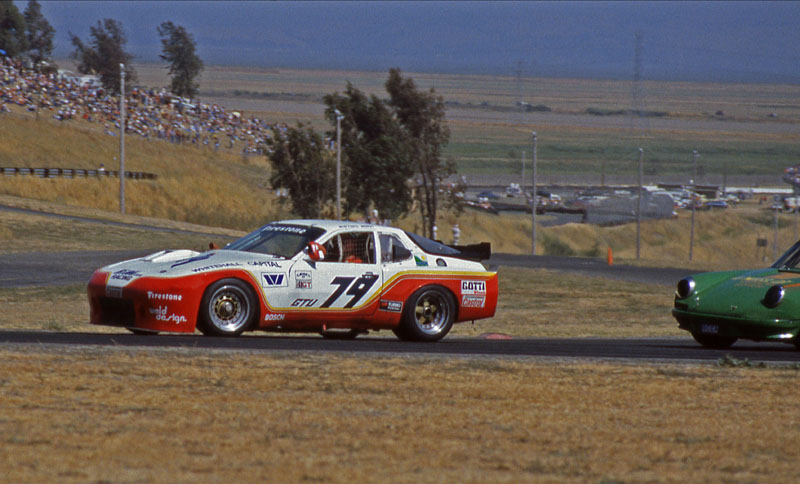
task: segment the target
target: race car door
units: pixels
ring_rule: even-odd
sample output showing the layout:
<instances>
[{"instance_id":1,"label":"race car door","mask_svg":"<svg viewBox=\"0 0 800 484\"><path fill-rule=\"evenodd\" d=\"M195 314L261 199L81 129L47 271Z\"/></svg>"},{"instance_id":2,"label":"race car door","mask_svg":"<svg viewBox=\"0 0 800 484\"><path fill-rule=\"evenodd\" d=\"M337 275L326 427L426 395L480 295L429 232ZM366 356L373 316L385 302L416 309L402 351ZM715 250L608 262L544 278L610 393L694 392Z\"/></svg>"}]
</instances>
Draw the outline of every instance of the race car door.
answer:
<instances>
[{"instance_id":1,"label":"race car door","mask_svg":"<svg viewBox=\"0 0 800 484\"><path fill-rule=\"evenodd\" d=\"M298 297L292 302L291 307L318 308L328 310L340 309L347 311L349 317L366 317L374 313L377 304L368 304L376 292L380 290L382 277L376 256L375 237L373 231L346 231L337 233L324 243L325 258L301 273L294 273L298 289L297 293ZM310 277L306 285L299 276ZM304 290L300 290L301 285L307 286Z\"/></svg>"}]
</instances>

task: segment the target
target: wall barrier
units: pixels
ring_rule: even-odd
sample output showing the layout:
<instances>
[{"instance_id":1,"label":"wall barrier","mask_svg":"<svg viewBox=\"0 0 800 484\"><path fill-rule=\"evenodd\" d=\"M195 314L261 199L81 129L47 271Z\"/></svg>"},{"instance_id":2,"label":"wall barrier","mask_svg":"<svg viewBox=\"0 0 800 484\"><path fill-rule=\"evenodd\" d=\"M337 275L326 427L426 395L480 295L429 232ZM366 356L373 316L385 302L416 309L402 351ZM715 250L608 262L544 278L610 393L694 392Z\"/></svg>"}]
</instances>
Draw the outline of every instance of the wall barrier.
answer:
<instances>
[{"instance_id":1,"label":"wall barrier","mask_svg":"<svg viewBox=\"0 0 800 484\"><path fill-rule=\"evenodd\" d=\"M119 177L119 171L111 170L85 169L55 168L18 168L0 167L0 174L7 176L28 175L43 178L53 178L57 177L70 178L76 178L81 177L85 178L94 177ZM129 179L140 179L153 180L157 178L157 174L142 172L135 172L125 171L125 177Z\"/></svg>"}]
</instances>

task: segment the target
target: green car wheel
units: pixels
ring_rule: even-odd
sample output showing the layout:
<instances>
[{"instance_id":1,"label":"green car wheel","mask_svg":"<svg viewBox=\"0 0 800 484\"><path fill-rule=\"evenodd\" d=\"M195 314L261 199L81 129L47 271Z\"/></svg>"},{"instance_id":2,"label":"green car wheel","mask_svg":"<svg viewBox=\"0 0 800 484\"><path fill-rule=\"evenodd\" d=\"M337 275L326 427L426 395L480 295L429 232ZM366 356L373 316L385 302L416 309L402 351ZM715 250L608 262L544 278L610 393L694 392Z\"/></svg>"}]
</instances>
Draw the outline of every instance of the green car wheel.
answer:
<instances>
[{"instance_id":1,"label":"green car wheel","mask_svg":"<svg viewBox=\"0 0 800 484\"><path fill-rule=\"evenodd\" d=\"M734 337L721 336L717 335L711 335L695 332L691 334L696 341L703 346L709 348L722 349L730 347L736 342L738 338Z\"/></svg>"}]
</instances>

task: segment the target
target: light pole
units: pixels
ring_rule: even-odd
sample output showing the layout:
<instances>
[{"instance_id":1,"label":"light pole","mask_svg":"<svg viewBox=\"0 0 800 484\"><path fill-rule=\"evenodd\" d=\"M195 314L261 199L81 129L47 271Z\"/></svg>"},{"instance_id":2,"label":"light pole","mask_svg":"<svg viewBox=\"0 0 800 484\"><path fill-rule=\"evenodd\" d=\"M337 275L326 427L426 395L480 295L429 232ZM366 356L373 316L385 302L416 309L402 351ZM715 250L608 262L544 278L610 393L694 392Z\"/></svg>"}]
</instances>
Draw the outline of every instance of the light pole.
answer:
<instances>
[{"instance_id":1,"label":"light pole","mask_svg":"<svg viewBox=\"0 0 800 484\"><path fill-rule=\"evenodd\" d=\"M120 166L119 170L120 186L120 207L121 213L125 214L125 155L124 148L125 126L125 77L124 64L120 63L120 115Z\"/></svg>"},{"instance_id":2,"label":"light pole","mask_svg":"<svg viewBox=\"0 0 800 484\"><path fill-rule=\"evenodd\" d=\"M638 191L636 215L636 257L638 261L640 258L640 237L641 233L640 229L641 223L641 208L642 202L643 180L643 154L644 150L640 146L639 151L638 183Z\"/></svg>"},{"instance_id":3,"label":"light pole","mask_svg":"<svg viewBox=\"0 0 800 484\"><path fill-rule=\"evenodd\" d=\"M341 211L341 121L344 116L338 109L335 109L336 121L337 139L336 143L337 147L336 166L336 214L337 220L342 220Z\"/></svg>"},{"instance_id":4,"label":"light pole","mask_svg":"<svg viewBox=\"0 0 800 484\"><path fill-rule=\"evenodd\" d=\"M536 222L537 200L537 134L534 130L532 133L533 144L532 167L532 222L532 245L531 254L536 255Z\"/></svg>"},{"instance_id":5,"label":"light pole","mask_svg":"<svg viewBox=\"0 0 800 484\"><path fill-rule=\"evenodd\" d=\"M693 150L693 177L691 181L692 192L691 219L690 240L689 257L689 261L692 261L693 255L694 233L695 221L696 191L697 165L697 159L699 156L698 150Z\"/></svg>"}]
</instances>

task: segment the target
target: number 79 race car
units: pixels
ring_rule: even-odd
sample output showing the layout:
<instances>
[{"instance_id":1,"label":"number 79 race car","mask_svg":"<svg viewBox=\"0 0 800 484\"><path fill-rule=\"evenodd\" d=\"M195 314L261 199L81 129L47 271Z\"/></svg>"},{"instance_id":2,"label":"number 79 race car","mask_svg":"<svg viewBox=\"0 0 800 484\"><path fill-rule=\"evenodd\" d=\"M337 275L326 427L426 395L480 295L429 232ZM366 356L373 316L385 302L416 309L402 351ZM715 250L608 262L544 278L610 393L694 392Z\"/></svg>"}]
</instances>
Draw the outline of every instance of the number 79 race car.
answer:
<instances>
[{"instance_id":1,"label":"number 79 race car","mask_svg":"<svg viewBox=\"0 0 800 484\"><path fill-rule=\"evenodd\" d=\"M498 297L497 272L486 270L479 261L490 258L489 243L466 246L450 246L395 228L360 223L320 220L297 220L270 223L220 249L201 253L188 250L161 251L147 256L110 265L95 271L88 285L91 324L124 327L138 334L165 332L174 333L192 333L197 329L207 336L236 336L245 331L317 332L327 336L354 337L369 330L389 329L402 340L437 341L447 334L454 323L493 317Z\"/></svg>"}]
</instances>

